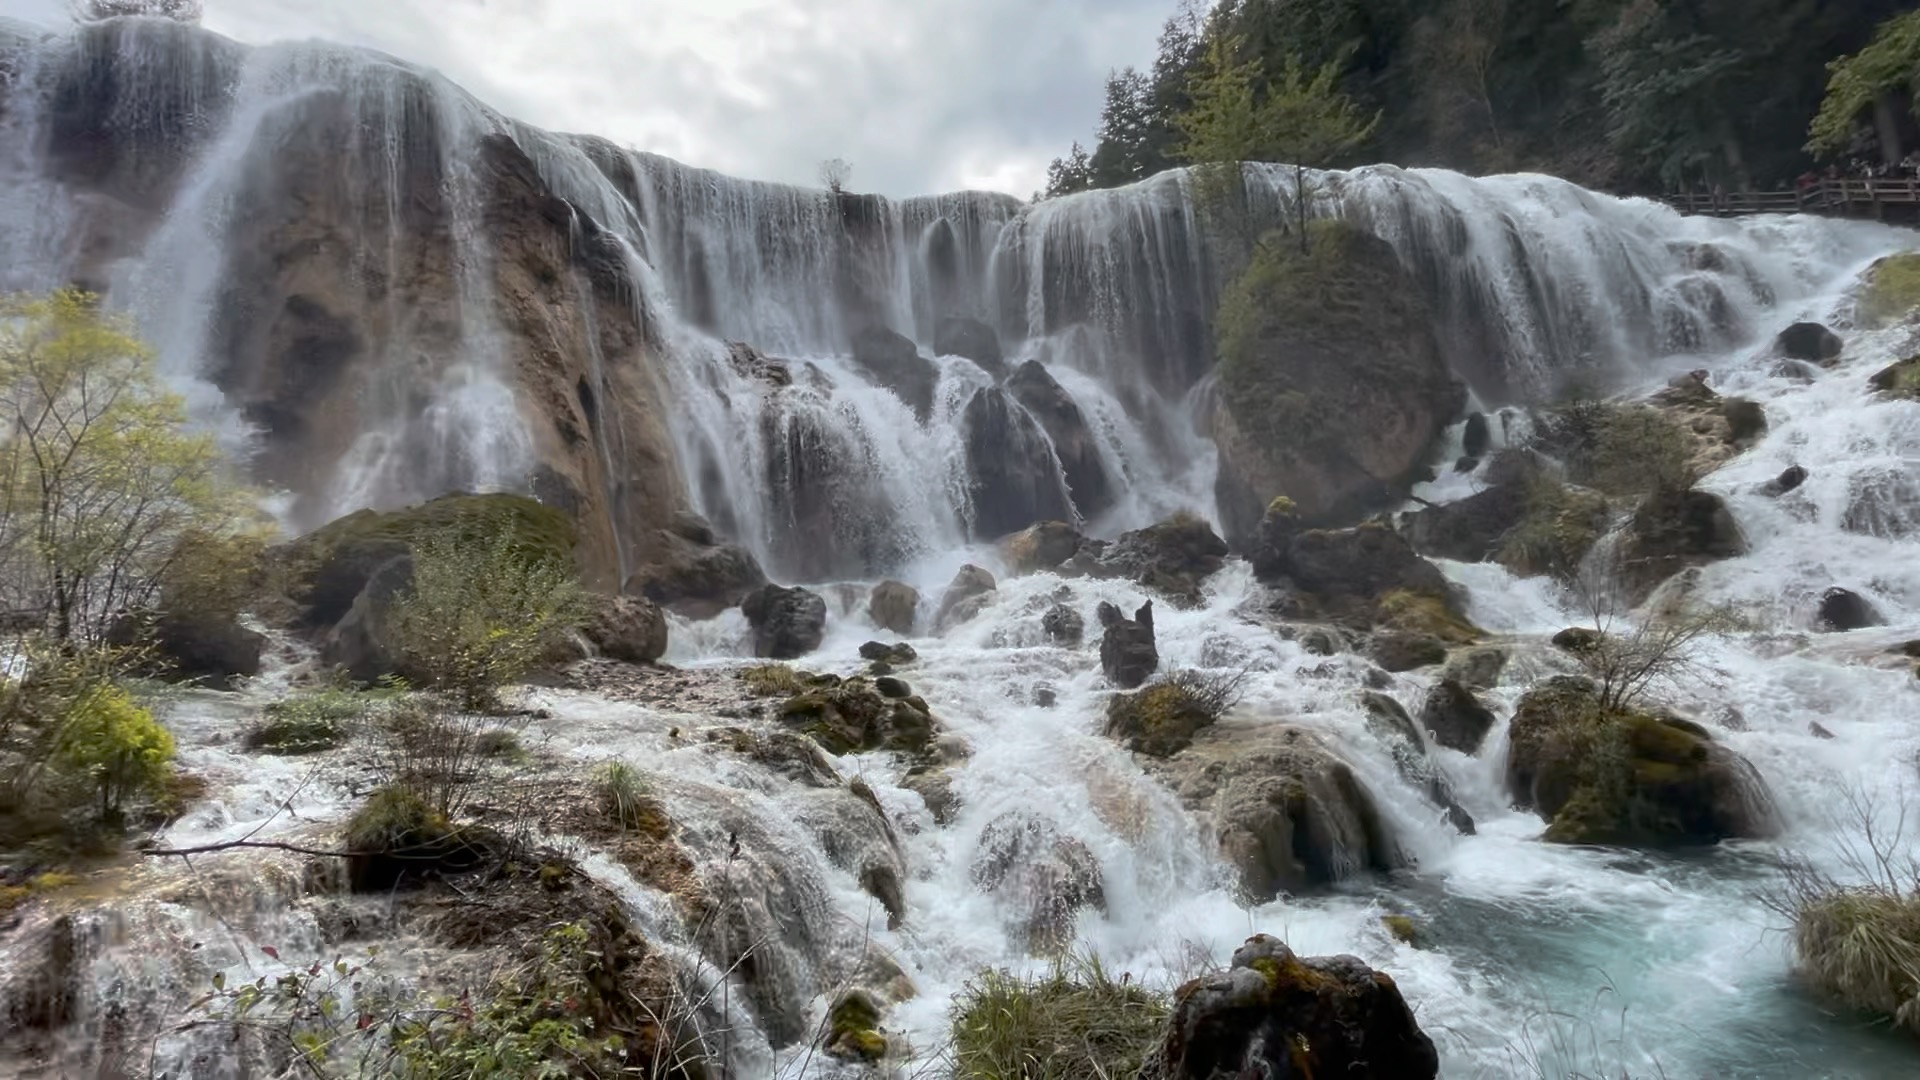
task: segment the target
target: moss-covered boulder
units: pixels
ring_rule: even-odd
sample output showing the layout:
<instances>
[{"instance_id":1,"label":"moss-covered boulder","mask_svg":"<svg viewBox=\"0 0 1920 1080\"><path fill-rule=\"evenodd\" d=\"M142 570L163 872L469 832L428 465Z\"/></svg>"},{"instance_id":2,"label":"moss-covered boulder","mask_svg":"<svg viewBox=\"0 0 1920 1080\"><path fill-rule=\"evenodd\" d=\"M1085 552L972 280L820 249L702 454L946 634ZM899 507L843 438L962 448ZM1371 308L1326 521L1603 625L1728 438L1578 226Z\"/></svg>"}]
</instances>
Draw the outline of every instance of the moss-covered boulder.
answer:
<instances>
[{"instance_id":1,"label":"moss-covered boulder","mask_svg":"<svg viewBox=\"0 0 1920 1080\"><path fill-rule=\"evenodd\" d=\"M1650 595L1661 583L1684 570L1745 554L1748 550L1745 538L1722 497L1706 491L1658 491L1642 499L1628 526L1621 547L1618 572L1631 600L1637 603Z\"/></svg>"},{"instance_id":2,"label":"moss-covered boulder","mask_svg":"<svg viewBox=\"0 0 1920 1080\"><path fill-rule=\"evenodd\" d=\"M1885 398L1900 400L1920 400L1920 354L1899 361L1876 373L1870 380L1871 388Z\"/></svg>"},{"instance_id":3,"label":"moss-covered boulder","mask_svg":"<svg viewBox=\"0 0 1920 1080\"><path fill-rule=\"evenodd\" d=\"M1116 694L1108 700L1106 734L1124 743L1130 751L1163 758L1169 757L1190 745L1194 735L1218 719L1218 708L1198 694L1187 680L1163 679L1130 694Z\"/></svg>"},{"instance_id":4,"label":"moss-covered boulder","mask_svg":"<svg viewBox=\"0 0 1920 1080\"><path fill-rule=\"evenodd\" d=\"M1591 679L1559 676L1533 689L1520 702L1509 728L1508 790L1518 806L1535 811L1549 824L1544 839L1560 843L1659 846L1711 844L1723 839L1765 836L1773 829L1770 803L1757 773L1743 758L1717 743L1700 725L1634 708L1608 707Z\"/></svg>"},{"instance_id":5,"label":"moss-covered boulder","mask_svg":"<svg viewBox=\"0 0 1920 1080\"><path fill-rule=\"evenodd\" d=\"M1431 688L1423 703L1419 721L1439 745L1470 755L1477 754L1488 733L1498 720L1492 710L1483 704L1467 686L1452 679L1444 678Z\"/></svg>"},{"instance_id":6,"label":"moss-covered boulder","mask_svg":"<svg viewBox=\"0 0 1920 1080\"><path fill-rule=\"evenodd\" d=\"M1262 241L1246 271L1225 291L1218 317L1220 399L1212 420L1221 460L1216 493L1228 539L1239 548L1249 539L1270 499L1283 494L1294 500L1307 524L1341 524L1402 500L1446 429L1464 407L1465 391L1449 371L1434 329L1438 320L1390 245L1362 229L1335 220L1311 223L1309 251L1302 252L1297 237L1276 235Z\"/></svg>"},{"instance_id":7,"label":"moss-covered boulder","mask_svg":"<svg viewBox=\"0 0 1920 1080\"><path fill-rule=\"evenodd\" d=\"M1166 1034L1140 1075L1153 1080L1208 1080L1224 1076L1361 1080L1432 1080L1439 1075L1438 1054L1391 977L1350 956L1300 958L1279 939L1258 934L1235 952L1228 970L1196 979L1179 988Z\"/></svg>"},{"instance_id":8,"label":"moss-covered boulder","mask_svg":"<svg viewBox=\"0 0 1920 1080\"><path fill-rule=\"evenodd\" d=\"M872 683L860 677L835 684L817 686L784 701L780 713L783 722L813 737L828 752L836 755L883 750L919 755L927 753L940 729L919 698L890 699L882 695Z\"/></svg>"},{"instance_id":9,"label":"moss-covered boulder","mask_svg":"<svg viewBox=\"0 0 1920 1080\"><path fill-rule=\"evenodd\" d=\"M234 677L250 678L259 674L266 636L244 626L233 616L164 612L136 612L115 621L109 629L106 643L121 647L147 645L152 647L151 662L143 666L143 674L168 681L187 682L216 689L230 689Z\"/></svg>"},{"instance_id":10,"label":"moss-covered boulder","mask_svg":"<svg viewBox=\"0 0 1920 1080\"><path fill-rule=\"evenodd\" d=\"M889 1043L879 1028L880 1010L878 1002L867 991L855 990L841 996L829 1011L827 1027L822 1048L829 1056L846 1061L869 1063L879 1062L886 1054Z\"/></svg>"},{"instance_id":11,"label":"moss-covered boulder","mask_svg":"<svg viewBox=\"0 0 1920 1080\"><path fill-rule=\"evenodd\" d=\"M1159 593L1177 606L1194 607L1202 602L1201 583L1222 568L1229 548L1204 519L1184 511L1146 528L1126 533L1089 560L1086 550L1068 569L1082 569L1101 577L1125 577Z\"/></svg>"},{"instance_id":12,"label":"moss-covered boulder","mask_svg":"<svg viewBox=\"0 0 1920 1080\"><path fill-rule=\"evenodd\" d=\"M1869 269L1865 277L1865 287L1858 300L1858 313L1861 321L1870 326L1882 326L1909 319L1920 306L1920 252L1902 252L1879 259Z\"/></svg>"},{"instance_id":13,"label":"moss-covered boulder","mask_svg":"<svg viewBox=\"0 0 1920 1080\"><path fill-rule=\"evenodd\" d=\"M1305 530L1287 539L1284 553L1269 552L1257 567L1265 581L1284 589L1278 613L1294 619L1332 620L1361 628L1376 626L1391 632L1436 639L1444 645L1470 643L1483 635L1464 616L1453 590L1437 566L1416 554L1406 539L1385 524L1371 523L1346 530Z\"/></svg>"}]
</instances>

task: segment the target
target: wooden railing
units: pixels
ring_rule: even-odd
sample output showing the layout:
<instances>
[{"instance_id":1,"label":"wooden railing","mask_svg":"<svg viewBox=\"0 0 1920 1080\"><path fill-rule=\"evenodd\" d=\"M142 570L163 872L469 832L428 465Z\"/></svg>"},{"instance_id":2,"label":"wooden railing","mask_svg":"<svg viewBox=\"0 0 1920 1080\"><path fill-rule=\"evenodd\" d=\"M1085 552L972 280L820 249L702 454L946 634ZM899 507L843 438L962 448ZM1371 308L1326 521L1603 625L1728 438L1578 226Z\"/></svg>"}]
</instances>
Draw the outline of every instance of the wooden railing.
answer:
<instances>
[{"instance_id":1,"label":"wooden railing","mask_svg":"<svg viewBox=\"0 0 1920 1080\"><path fill-rule=\"evenodd\" d=\"M1879 217L1887 206L1920 208L1920 178L1891 178L1829 179L1797 190L1764 192L1702 193L1683 193L1666 196L1661 200L1683 213L1725 216L1777 213L1812 213L1846 216Z\"/></svg>"}]
</instances>

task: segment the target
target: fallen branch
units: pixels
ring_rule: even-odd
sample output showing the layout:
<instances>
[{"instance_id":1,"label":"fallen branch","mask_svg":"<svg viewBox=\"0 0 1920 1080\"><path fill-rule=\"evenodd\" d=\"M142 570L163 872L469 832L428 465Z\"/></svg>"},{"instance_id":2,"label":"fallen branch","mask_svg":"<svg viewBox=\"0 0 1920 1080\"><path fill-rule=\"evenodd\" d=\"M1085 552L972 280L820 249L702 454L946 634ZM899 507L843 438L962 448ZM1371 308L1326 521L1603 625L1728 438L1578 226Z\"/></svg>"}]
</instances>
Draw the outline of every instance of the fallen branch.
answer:
<instances>
[{"instance_id":1,"label":"fallen branch","mask_svg":"<svg viewBox=\"0 0 1920 1080\"><path fill-rule=\"evenodd\" d=\"M188 848L171 848L147 849L142 852L149 857L186 856L220 852L237 849L269 849L314 856L352 858L375 853L321 849L280 842L247 840L243 839Z\"/></svg>"}]
</instances>

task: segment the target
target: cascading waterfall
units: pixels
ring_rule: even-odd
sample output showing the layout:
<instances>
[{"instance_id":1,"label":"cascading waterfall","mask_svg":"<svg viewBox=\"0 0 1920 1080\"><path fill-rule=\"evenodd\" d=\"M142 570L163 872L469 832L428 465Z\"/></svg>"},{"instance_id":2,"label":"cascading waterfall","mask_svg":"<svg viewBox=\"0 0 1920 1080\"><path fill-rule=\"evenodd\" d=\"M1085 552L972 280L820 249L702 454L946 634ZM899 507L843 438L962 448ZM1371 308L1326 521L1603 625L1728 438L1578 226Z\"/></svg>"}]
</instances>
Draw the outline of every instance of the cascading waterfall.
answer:
<instances>
[{"instance_id":1,"label":"cascading waterfall","mask_svg":"<svg viewBox=\"0 0 1920 1080\"><path fill-rule=\"evenodd\" d=\"M1105 913L1082 912L1075 932L1117 968L1154 982L1190 974L1193 954L1222 958L1251 927L1284 933L1300 952L1352 952L1393 973L1441 1048L1447 1076L1529 1075L1518 1058L1693 1076L1895 1076L1912 1069L1911 1050L1827 1017L1791 987L1783 945L1756 900L1780 847L1822 853L1837 793L1850 785L1886 801L1912 782L1920 691L1910 673L1871 662L1891 642L1919 635L1920 408L1869 395L1867 376L1913 348L1910 329L1853 329L1849 295L1871 259L1915 242L1899 229L1805 218L1702 220L1536 176L1486 178L1381 167L1310 176L1316 213L1339 214L1387 238L1433 300L1449 361L1482 406L1521 405L1574 386L1646 390L1691 367L1768 409L1770 434L1703 484L1728 499L1751 550L1698 573L1698 595L1741 605L1769 631L1714 642L1694 711L1745 718L1715 734L1754 764L1776 798L1786 835L1690 858L1542 845L1538 820L1507 807L1499 725L1479 756L1434 751L1480 833L1460 838L1409 783L1353 698L1369 672L1357 656L1315 657L1249 616L1258 591L1243 564L1215 576L1202 607L1158 617L1165 665L1248 674L1242 715L1309 726L1350 761L1418 869L1393 882L1246 910L1234 899L1203 829L1100 730L1105 689L1092 655L1047 644L1035 614L1063 594L1087 616L1102 599L1131 610L1142 597L1128 582L1009 579L979 616L944 638L921 638L913 685L975 753L953 771L959 816L940 828L885 754L843 758L902 827L908 918L900 930L878 925L853 872L826 856L806 795L678 736L685 714L544 691L555 752L578 765L627 757L676 780L702 843L724 845L728 813L792 866L796 888L838 922L789 962L792 1000L731 1005L727 1023L759 1024L735 1061L743 1073L828 1071L829 1063L769 1034L768 1007L817 1018L854 937L891 953L919 992L887 1016L923 1052L942 1043L949 997L981 966L1032 967L1012 899L980 892L967 873L994 819L1025 811L1087 846L1105 879ZM529 488L539 452L507 327L516 300L494 272L504 238L473 165L488 139L510 136L557 199L571 248L617 262L623 290L611 295L576 265L563 286L591 343L625 319L641 328L661 386L675 461L692 504L784 579L823 582L899 576L933 599L964 561L999 567L981 537L966 418L976 395L1005 384L993 361L936 354L946 320L973 319L997 331L1006 369L1037 360L1078 406L1114 500L1088 524L1107 534L1212 502L1213 448L1204 433L1217 269L1184 173L1036 204L976 193L897 201L738 180L590 138L549 134L498 116L437 76L369 52L313 43L251 49L160 21L132 20L55 36L0 21L0 285L94 284L137 320L204 416L253 448L269 478L305 498L300 523L458 488ZM188 765L228 778L213 804L169 834L175 842L240 836L294 798L299 821L337 821L344 799L226 741L234 716L196 696L174 710ZM1504 718L1528 683L1560 669L1538 639L1577 618L1551 588L1486 565L1448 565L1480 625L1507 638L1516 655L1491 701ZM577 398L612 502L624 499L635 445L606 423L623 362L592 345ZM876 325L908 338L931 379L924 417L856 356L855 340ZM1851 331L1842 365L1817 377L1778 366L1765 341L1803 316ZM738 613L677 631L674 660L696 670L728 667L743 653ZM1835 584L1871 596L1888 628L1810 639L1819 594ZM847 672L870 627L858 603L839 603L812 667ZM1246 173L1257 214L1284 222L1297 195L1293 169L1257 166ZM259 956L175 950L154 960L179 987ZM323 256L281 293L249 292L275 249ZM1396 943L1377 920L1389 908L1418 914L1432 946ZM641 910L660 901L589 854L597 877ZM98 978L111 982L148 941L105 943ZM1785 498L1762 495L1761 485L1794 463L1812 475ZM1450 473L1420 493L1439 502L1472 492L1473 475ZM1429 680L1406 674L1387 691L1417 704ZM280 337L249 315L261 303L285 310ZM651 924L695 968L701 959L656 918Z\"/></svg>"}]
</instances>

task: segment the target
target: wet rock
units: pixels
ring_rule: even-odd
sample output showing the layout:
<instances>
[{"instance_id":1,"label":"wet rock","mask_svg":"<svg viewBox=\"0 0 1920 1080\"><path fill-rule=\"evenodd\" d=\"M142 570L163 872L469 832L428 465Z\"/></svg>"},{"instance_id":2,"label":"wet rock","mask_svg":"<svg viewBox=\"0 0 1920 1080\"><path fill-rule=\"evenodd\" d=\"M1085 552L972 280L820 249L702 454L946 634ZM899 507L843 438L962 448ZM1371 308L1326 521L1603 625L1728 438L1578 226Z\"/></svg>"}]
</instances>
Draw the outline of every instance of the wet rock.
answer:
<instances>
[{"instance_id":1,"label":"wet rock","mask_svg":"<svg viewBox=\"0 0 1920 1080\"><path fill-rule=\"evenodd\" d=\"M1642 501L1628 526L1622 546L1619 572L1630 598L1636 603L1648 597L1658 585L1686 569L1742 555L1747 551L1746 541L1723 499L1708 492L1689 491L1655 493Z\"/></svg>"},{"instance_id":2,"label":"wet rock","mask_svg":"<svg viewBox=\"0 0 1920 1080\"><path fill-rule=\"evenodd\" d=\"M1920 638L1896 645L1888 650L1890 654L1899 655L1915 659L1920 659Z\"/></svg>"},{"instance_id":3,"label":"wet rock","mask_svg":"<svg viewBox=\"0 0 1920 1080\"><path fill-rule=\"evenodd\" d=\"M750 594L742 601L741 608L753 630L755 656L774 659L794 659L816 650L823 639L827 615L826 604L820 596L804 588L789 588L769 584Z\"/></svg>"},{"instance_id":4,"label":"wet rock","mask_svg":"<svg viewBox=\"0 0 1920 1080\"><path fill-rule=\"evenodd\" d=\"M888 580L874 587L868 601L868 616L880 628L901 636L913 636L920 597L916 589L899 581Z\"/></svg>"},{"instance_id":5,"label":"wet rock","mask_svg":"<svg viewBox=\"0 0 1920 1080\"><path fill-rule=\"evenodd\" d=\"M1034 688L1032 698L1034 705L1041 708L1053 708L1057 703L1057 691L1052 686L1041 685Z\"/></svg>"},{"instance_id":6,"label":"wet rock","mask_svg":"<svg viewBox=\"0 0 1920 1080\"><path fill-rule=\"evenodd\" d=\"M913 696L910 686L904 681L894 677L884 676L874 680L874 687L881 696L890 699L905 699Z\"/></svg>"},{"instance_id":7,"label":"wet rock","mask_svg":"<svg viewBox=\"0 0 1920 1080\"><path fill-rule=\"evenodd\" d=\"M1311 655L1322 656L1332 656L1344 651L1344 643L1338 631L1330 627L1307 627L1299 635L1297 639L1303 650Z\"/></svg>"},{"instance_id":8,"label":"wet rock","mask_svg":"<svg viewBox=\"0 0 1920 1080\"><path fill-rule=\"evenodd\" d=\"M1075 511L1054 449L1039 423L1005 389L990 387L976 391L965 408L961 419L972 491L973 535L982 538L1000 538L1039 522L1074 519Z\"/></svg>"},{"instance_id":9,"label":"wet rock","mask_svg":"<svg viewBox=\"0 0 1920 1080\"><path fill-rule=\"evenodd\" d=\"M950 825L961 803L954 789L951 775L945 769L929 769L910 774L900 782L902 787L919 795L937 825L943 826Z\"/></svg>"},{"instance_id":10,"label":"wet rock","mask_svg":"<svg viewBox=\"0 0 1920 1080\"><path fill-rule=\"evenodd\" d=\"M1776 350L1788 359L1818 363L1826 367L1839 358L1844 348L1844 342L1835 332L1821 324L1813 322L1798 322L1782 331L1776 340Z\"/></svg>"},{"instance_id":11,"label":"wet rock","mask_svg":"<svg viewBox=\"0 0 1920 1080\"><path fill-rule=\"evenodd\" d=\"M666 609L688 618L707 619L740 604L748 594L768 583L756 559L743 548L719 540L708 523L697 515L681 514L668 529L661 530L654 557L630 575L621 591L625 594L643 596Z\"/></svg>"},{"instance_id":12,"label":"wet rock","mask_svg":"<svg viewBox=\"0 0 1920 1080\"><path fill-rule=\"evenodd\" d=\"M1077 646L1083 641L1085 628L1084 618L1080 613L1063 604L1055 604L1042 616L1042 629L1051 642L1064 646Z\"/></svg>"},{"instance_id":13,"label":"wet rock","mask_svg":"<svg viewBox=\"0 0 1920 1080\"><path fill-rule=\"evenodd\" d=\"M1430 802L1445 812L1450 823L1463 835L1475 835L1476 825L1470 813L1459 805L1448 776L1432 759L1420 730L1404 707L1393 697L1375 690L1361 692L1361 701L1368 714L1368 729L1387 744L1401 778L1425 793Z\"/></svg>"},{"instance_id":14,"label":"wet rock","mask_svg":"<svg viewBox=\"0 0 1920 1080\"><path fill-rule=\"evenodd\" d=\"M782 388L793 385L791 361L767 356L750 344L742 342L727 342L728 361L733 370L744 377L762 382L774 388Z\"/></svg>"},{"instance_id":15,"label":"wet rock","mask_svg":"<svg viewBox=\"0 0 1920 1080\"><path fill-rule=\"evenodd\" d=\"M1218 1077L1339 1078L1346 1080L1434 1080L1440 1071L1433 1041L1424 1034L1393 980L1351 956L1300 959L1279 939L1258 934L1236 951L1228 971L1195 979L1178 990L1166 1034L1141 1071L1142 1080L1213 1080Z\"/></svg>"},{"instance_id":16,"label":"wet rock","mask_svg":"<svg viewBox=\"0 0 1920 1080\"><path fill-rule=\"evenodd\" d=\"M1884 619L1871 603L1858 594L1843 588L1835 587L1827 590L1821 600L1816 619L1818 629L1829 632L1843 632L1884 625Z\"/></svg>"},{"instance_id":17,"label":"wet rock","mask_svg":"<svg viewBox=\"0 0 1920 1080\"><path fill-rule=\"evenodd\" d=\"M886 1037L879 1029L880 1007L872 995L863 990L854 990L842 995L829 1011L827 1026L822 1048L828 1056L843 1061L873 1064L887 1056L888 1044Z\"/></svg>"},{"instance_id":18,"label":"wet rock","mask_svg":"<svg viewBox=\"0 0 1920 1080\"><path fill-rule=\"evenodd\" d=\"M668 626L664 613L652 602L640 597L596 594L589 597L589 613L582 627L582 634L601 656L624 663L639 664L652 663L665 653L668 645Z\"/></svg>"},{"instance_id":19,"label":"wet rock","mask_svg":"<svg viewBox=\"0 0 1920 1080\"><path fill-rule=\"evenodd\" d=\"M1446 643L1433 636L1420 634L1391 632L1375 635L1369 654L1387 672L1400 673L1445 663L1448 651Z\"/></svg>"},{"instance_id":20,"label":"wet rock","mask_svg":"<svg viewBox=\"0 0 1920 1080\"><path fill-rule=\"evenodd\" d=\"M1842 516L1841 527L1849 532L1888 539L1905 540L1920 535L1920 467L1902 463L1861 469L1849 477L1846 507Z\"/></svg>"},{"instance_id":21,"label":"wet rock","mask_svg":"<svg viewBox=\"0 0 1920 1080\"><path fill-rule=\"evenodd\" d=\"M364 684L372 684L389 675L410 675L392 641L391 622L397 598L411 587L413 568L411 555L402 555L388 560L371 575L349 609L323 640L319 656L323 665L345 671L352 679Z\"/></svg>"},{"instance_id":22,"label":"wet rock","mask_svg":"<svg viewBox=\"0 0 1920 1080\"><path fill-rule=\"evenodd\" d=\"M1140 686L1158 666L1159 661L1152 623L1152 602L1148 600L1129 621L1113 604L1102 602L1098 609L1099 620L1104 628L1100 649L1102 671L1110 683L1121 689L1133 689Z\"/></svg>"},{"instance_id":23,"label":"wet rock","mask_svg":"<svg viewBox=\"0 0 1920 1080\"><path fill-rule=\"evenodd\" d=\"M727 727L707 730L703 736L708 742L723 746L742 757L760 764L805 787L816 788L836 787L841 783L839 776L817 742L799 733L777 728L754 728Z\"/></svg>"},{"instance_id":24,"label":"wet rock","mask_svg":"<svg viewBox=\"0 0 1920 1080\"><path fill-rule=\"evenodd\" d=\"M1477 699L1470 689L1454 679L1443 679L1429 691L1423 705L1419 721L1439 745L1471 755L1477 754L1487 734L1497 721L1493 712Z\"/></svg>"},{"instance_id":25,"label":"wet rock","mask_svg":"<svg viewBox=\"0 0 1920 1080\"><path fill-rule=\"evenodd\" d=\"M1182 681L1162 680L1130 694L1116 694L1108 699L1105 734L1122 742L1132 752L1166 758L1188 747L1197 733L1215 722L1220 712L1219 703L1205 699L1206 687L1197 687Z\"/></svg>"},{"instance_id":26,"label":"wet rock","mask_svg":"<svg viewBox=\"0 0 1920 1080\"><path fill-rule=\"evenodd\" d=\"M935 623L936 632L942 633L975 617L997 590L997 584L991 573L980 567L968 563L959 570L943 595Z\"/></svg>"},{"instance_id":27,"label":"wet rock","mask_svg":"<svg viewBox=\"0 0 1920 1080\"><path fill-rule=\"evenodd\" d=\"M1728 427L1729 437L1736 448L1743 449L1751 447L1766 433L1769 427L1764 407L1758 403L1746 399L1728 398L1723 401L1720 412Z\"/></svg>"},{"instance_id":28,"label":"wet rock","mask_svg":"<svg viewBox=\"0 0 1920 1080\"><path fill-rule=\"evenodd\" d=\"M1205 521L1196 516L1182 513L1144 529L1126 533L1098 555L1099 576L1123 576L1160 593L1180 607L1197 607L1202 600L1201 583L1222 568L1228 548Z\"/></svg>"},{"instance_id":29,"label":"wet rock","mask_svg":"<svg viewBox=\"0 0 1920 1080\"><path fill-rule=\"evenodd\" d=\"M1467 498L1405 514L1401 519L1403 531L1411 546L1422 555L1471 562L1487 560L1496 554L1502 541L1527 515L1530 505L1530 490L1522 484L1493 484Z\"/></svg>"},{"instance_id":30,"label":"wet rock","mask_svg":"<svg viewBox=\"0 0 1920 1080\"><path fill-rule=\"evenodd\" d=\"M1036 524L1003 540L1000 545L1000 554L1012 574L1019 575L1057 569L1078 553L1086 538L1070 524L1058 520Z\"/></svg>"},{"instance_id":31,"label":"wet rock","mask_svg":"<svg viewBox=\"0 0 1920 1080\"><path fill-rule=\"evenodd\" d=\"M871 641L861 644L858 654L865 660L899 666L914 663L918 660L917 652L909 643L897 642L891 645L876 641Z\"/></svg>"},{"instance_id":32,"label":"wet rock","mask_svg":"<svg viewBox=\"0 0 1920 1080\"><path fill-rule=\"evenodd\" d=\"M939 376L937 365L921 355L913 341L885 327L876 325L859 332L852 344L852 360L874 384L890 390L912 409L917 419L924 424L929 417Z\"/></svg>"},{"instance_id":33,"label":"wet rock","mask_svg":"<svg viewBox=\"0 0 1920 1080\"><path fill-rule=\"evenodd\" d=\"M1824 740L1830 740L1835 738L1834 734L1816 721L1810 721L1808 727L1809 734L1816 738Z\"/></svg>"},{"instance_id":34,"label":"wet rock","mask_svg":"<svg viewBox=\"0 0 1920 1080\"><path fill-rule=\"evenodd\" d=\"M1491 431L1487 415L1477 411L1468 415L1463 431L1463 453L1468 458L1477 460L1485 456L1491 444Z\"/></svg>"},{"instance_id":35,"label":"wet rock","mask_svg":"<svg viewBox=\"0 0 1920 1080\"><path fill-rule=\"evenodd\" d=\"M1074 507L1084 519L1098 517L1113 505L1114 493L1098 444L1077 402L1038 361L1030 360L1020 366L1007 381L1006 388L1041 425L1050 439L1064 475Z\"/></svg>"},{"instance_id":36,"label":"wet rock","mask_svg":"<svg viewBox=\"0 0 1920 1080\"><path fill-rule=\"evenodd\" d=\"M250 678L259 674L266 636L242 626L236 618L165 612L143 612L126 615L112 624L107 633L107 644L119 647L150 645L154 651L151 664L143 665L143 673L167 681L188 682L217 689L227 689L235 677Z\"/></svg>"},{"instance_id":37,"label":"wet rock","mask_svg":"<svg viewBox=\"0 0 1920 1080\"><path fill-rule=\"evenodd\" d=\"M1290 618L1331 620L1360 627L1373 626L1453 643L1476 641L1481 632L1465 619L1456 596L1437 566L1416 554L1404 538L1385 525L1375 523L1344 530L1307 530L1291 537L1282 558L1266 557L1267 581L1285 593L1277 613Z\"/></svg>"},{"instance_id":38,"label":"wet rock","mask_svg":"<svg viewBox=\"0 0 1920 1080\"><path fill-rule=\"evenodd\" d=\"M1454 680L1471 689L1490 689L1496 686L1509 658L1508 650L1492 647L1470 649L1454 656L1447 663L1443 677Z\"/></svg>"},{"instance_id":39,"label":"wet rock","mask_svg":"<svg viewBox=\"0 0 1920 1080\"><path fill-rule=\"evenodd\" d=\"M1282 893L1298 893L1372 871L1386 871L1405 865L1406 858L1392 838L1371 797L1349 767L1309 731L1260 717L1225 720L1200 731L1191 746L1163 762L1147 759L1191 809L1204 816L1214 825L1225 861L1234 868L1245 898L1254 903L1269 902Z\"/></svg>"},{"instance_id":40,"label":"wet rock","mask_svg":"<svg viewBox=\"0 0 1920 1080\"><path fill-rule=\"evenodd\" d=\"M1808 478L1808 472L1803 466L1793 465L1784 470L1780 475L1762 487L1761 493L1769 497L1777 498L1799 488Z\"/></svg>"},{"instance_id":41,"label":"wet rock","mask_svg":"<svg viewBox=\"0 0 1920 1080\"><path fill-rule=\"evenodd\" d=\"M1550 644L1577 657L1591 652L1601 644L1605 634L1598 630L1584 627L1570 627L1556 633L1550 640Z\"/></svg>"},{"instance_id":42,"label":"wet rock","mask_svg":"<svg viewBox=\"0 0 1920 1080\"><path fill-rule=\"evenodd\" d=\"M780 717L784 723L813 737L829 753L837 755L885 750L914 755L927 754L939 730L923 700L911 696L901 699L888 699L864 679L851 679L840 684L815 688L787 700L781 707Z\"/></svg>"},{"instance_id":43,"label":"wet rock","mask_svg":"<svg viewBox=\"0 0 1920 1080\"><path fill-rule=\"evenodd\" d=\"M935 329L935 351L938 355L963 357L974 362L996 379L1006 376L1005 359L996 330L978 319L955 316L947 316L939 319Z\"/></svg>"},{"instance_id":44,"label":"wet rock","mask_svg":"<svg viewBox=\"0 0 1920 1080\"><path fill-rule=\"evenodd\" d=\"M1544 838L1550 842L1658 847L1714 843L1722 839L1760 837L1773 832L1773 814L1763 784L1749 763L1713 740L1703 727L1678 718L1604 706L1591 679L1558 676L1531 690L1519 704L1509 728L1508 790L1518 807L1535 811L1549 824Z\"/></svg>"},{"instance_id":45,"label":"wet rock","mask_svg":"<svg viewBox=\"0 0 1920 1080\"><path fill-rule=\"evenodd\" d=\"M1878 394L1889 399L1920 400L1920 354L1897 362L1872 376L1869 384Z\"/></svg>"},{"instance_id":46,"label":"wet rock","mask_svg":"<svg viewBox=\"0 0 1920 1080\"><path fill-rule=\"evenodd\" d=\"M1029 813L1011 812L994 819L984 830L969 874L974 884L1013 910L1028 951L1041 954L1057 953L1071 944L1079 912L1088 908L1104 914L1106 909L1103 875L1097 859L1082 841L1060 831L1054 823Z\"/></svg>"}]
</instances>

